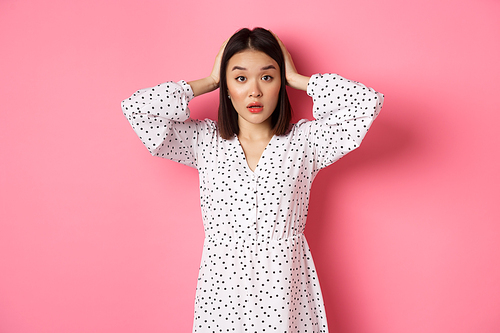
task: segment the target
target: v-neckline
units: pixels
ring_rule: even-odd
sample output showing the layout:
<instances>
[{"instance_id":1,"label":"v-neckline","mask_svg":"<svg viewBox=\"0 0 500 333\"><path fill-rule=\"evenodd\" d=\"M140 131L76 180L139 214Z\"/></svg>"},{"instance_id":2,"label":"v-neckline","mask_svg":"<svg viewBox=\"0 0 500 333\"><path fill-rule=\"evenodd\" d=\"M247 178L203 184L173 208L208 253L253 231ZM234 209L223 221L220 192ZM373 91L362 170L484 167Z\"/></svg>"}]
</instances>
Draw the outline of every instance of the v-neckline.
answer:
<instances>
[{"instance_id":1,"label":"v-neckline","mask_svg":"<svg viewBox=\"0 0 500 333\"><path fill-rule=\"evenodd\" d=\"M268 148L275 139L276 135L273 135L265 147L256 165L254 170L251 169L247 160L245 152L238 137L235 133L235 137L242 155L243 156L244 164L248 172L253 175L257 172L256 171L260 169L260 164L264 155L268 149Z\"/></svg>"}]
</instances>

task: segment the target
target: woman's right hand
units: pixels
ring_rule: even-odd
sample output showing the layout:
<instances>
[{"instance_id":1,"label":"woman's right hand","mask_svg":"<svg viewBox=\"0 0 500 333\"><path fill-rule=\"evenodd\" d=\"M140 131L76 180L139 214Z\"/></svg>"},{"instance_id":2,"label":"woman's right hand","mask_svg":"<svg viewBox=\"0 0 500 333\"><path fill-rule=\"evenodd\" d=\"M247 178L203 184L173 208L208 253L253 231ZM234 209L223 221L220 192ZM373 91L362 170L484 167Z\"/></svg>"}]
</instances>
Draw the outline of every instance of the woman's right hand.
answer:
<instances>
[{"instance_id":1,"label":"woman's right hand","mask_svg":"<svg viewBox=\"0 0 500 333\"><path fill-rule=\"evenodd\" d=\"M222 56L226 45L228 41L227 39L220 48L215 60L212 70L211 74L207 77L197 80L187 82L191 87L195 96L210 92L217 89L219 87L220 79L220 68Z\"/></svg>"},{"instance_id":2,"label":"woman's right hand","mask_svg":"<svg viewBox=\"0 0 500 333\"><path fill-rule=\"evenodd\" d=\"M219 87L220 79L220 69L222 56L226 45L229 39L227 39L221 46L217 55L215 59L213 68L211 73L210 76L214 82L216 88Z\"/></svg>"}]
</instances>

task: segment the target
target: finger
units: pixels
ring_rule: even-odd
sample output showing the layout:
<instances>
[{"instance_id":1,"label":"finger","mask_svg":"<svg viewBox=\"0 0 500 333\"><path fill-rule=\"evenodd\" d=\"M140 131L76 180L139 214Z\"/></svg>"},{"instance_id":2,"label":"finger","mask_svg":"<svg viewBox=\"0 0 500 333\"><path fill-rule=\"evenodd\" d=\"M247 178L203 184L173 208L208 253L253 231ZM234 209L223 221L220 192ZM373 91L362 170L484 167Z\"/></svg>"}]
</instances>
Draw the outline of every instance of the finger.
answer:
<instances>
[{"instance_id":1,"label":"finger","mask_svg":"<svg viewBox=\"0 0 500 333\"><path fill-rule=\"evenodd\" d=\"M288 54L289 53L286 47L280 38L274 33L273 34L277 40L284 54Z\"/></svg>"},{"instance_id":2,"label":"finger","mask_svg":"<svg viewBox=\"0 0 500 333\"><path fill-rule=\"evenodd\" d=\"M277 35L277 33L276 35L273 31L269 30L273 35L275 37L279 44L282 49L283 52L287 51L286 50L286 49L283 43Z\"/></svg>"},{"instance_id":3,"label":"finger","mask_svg":"<svg viewBox=\"0 0 500 333\"><path fill-rule=\"evenodd\" d=\"M220 48L220 53L222 54L229 40L229 39L230 38L226 39L223 43Z\"/></svg>"}]
</instances>

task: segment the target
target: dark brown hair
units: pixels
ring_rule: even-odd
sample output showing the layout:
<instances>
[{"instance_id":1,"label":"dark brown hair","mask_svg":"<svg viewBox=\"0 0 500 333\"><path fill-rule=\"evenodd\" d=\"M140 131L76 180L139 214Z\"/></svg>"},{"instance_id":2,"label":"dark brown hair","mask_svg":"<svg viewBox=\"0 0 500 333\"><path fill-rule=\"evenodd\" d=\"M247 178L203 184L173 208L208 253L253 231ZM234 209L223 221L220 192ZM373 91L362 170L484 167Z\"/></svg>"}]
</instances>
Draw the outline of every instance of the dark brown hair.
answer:
<instances>
[{"instance_id":1,"label":"dark brown hair","mask_svg":"<svg viewBox=\"0 0 500 333\"><path fill-rule=\"evenodd\" d=\"M218 122L219 132L222 138L227 139L239 134L238 115L229 98L227 92L227 82L226 71L229 61L233 55L248 49L259 51L266 54L276 61L279 67L281 82L277 106L271 116L271 126L275 135L282 135L287 132L292 116L292 109L287 95L284 57L280 46L278 42L271 32L262 28L255 28L251 30L244 28L235 33L228 41L224 50L221 61L220 76L219 99Z\"/></svg>"}]
</instances>

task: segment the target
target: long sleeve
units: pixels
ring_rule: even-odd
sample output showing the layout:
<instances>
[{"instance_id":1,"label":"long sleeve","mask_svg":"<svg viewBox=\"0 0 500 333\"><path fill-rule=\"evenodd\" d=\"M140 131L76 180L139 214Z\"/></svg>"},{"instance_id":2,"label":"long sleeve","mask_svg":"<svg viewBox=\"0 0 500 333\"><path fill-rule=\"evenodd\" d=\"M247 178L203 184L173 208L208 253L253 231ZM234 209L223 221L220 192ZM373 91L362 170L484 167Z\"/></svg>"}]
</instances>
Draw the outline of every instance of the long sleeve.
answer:
<instances>
[{"instance_id":1,"label":"long sleeve","mask_svg":"<svg viewBox=\"0 0 500 333\"><path fill-rule=\"evenodd\" d=\"M316 74L311 77L307 89L307 94L313 98L313 113L314 121L303 123L310 139L308 144L312 146L316 171L333 163L353 150L358 148L372 123L379 113L383 103L384 95L360 83L347 79L335 74Z\"/></svg>"},{"instance_id":2,"label":"long sleeve","mask_svg":"<svg viewBox=\"0 0 500 333\"><path fill-rule=\"evenodd\" d=\"M194 96L190 86L184 81L176 82L166 82L153 87L139 90L130 97L122 102L122 110L135 132L152 155L170 159L192 167L197 167L197 150L199 138L203 131L209 130L210 124L206 121L193 120L189 118L190 112L187 104Z\"/></svg>"}]
</instances>

